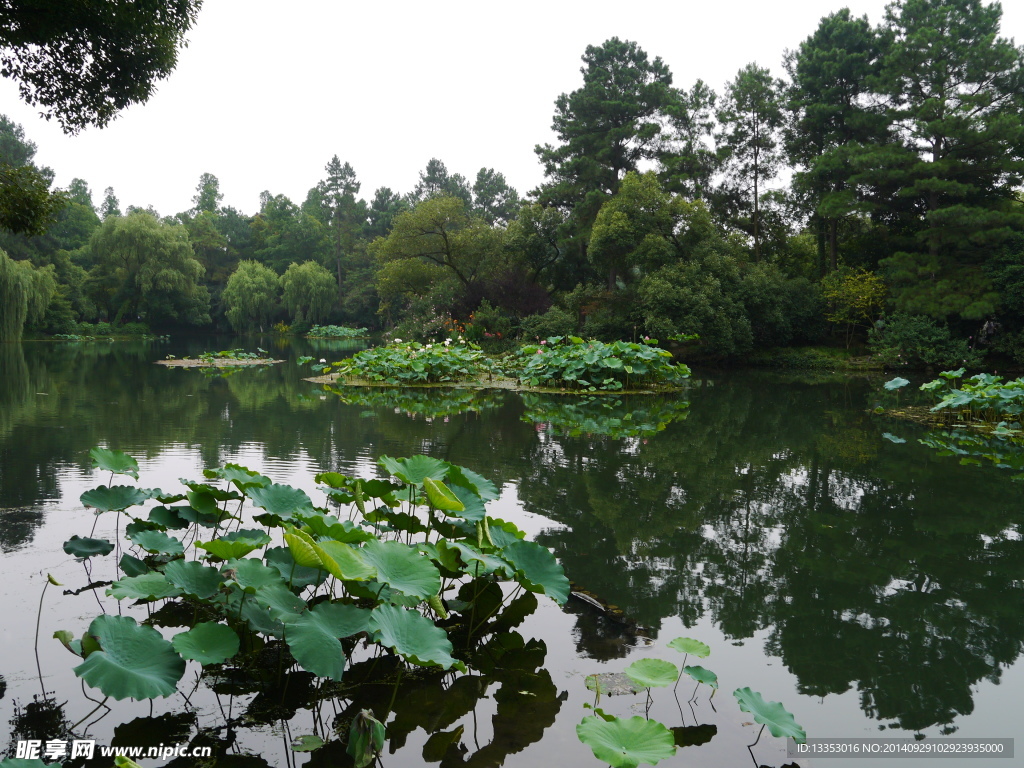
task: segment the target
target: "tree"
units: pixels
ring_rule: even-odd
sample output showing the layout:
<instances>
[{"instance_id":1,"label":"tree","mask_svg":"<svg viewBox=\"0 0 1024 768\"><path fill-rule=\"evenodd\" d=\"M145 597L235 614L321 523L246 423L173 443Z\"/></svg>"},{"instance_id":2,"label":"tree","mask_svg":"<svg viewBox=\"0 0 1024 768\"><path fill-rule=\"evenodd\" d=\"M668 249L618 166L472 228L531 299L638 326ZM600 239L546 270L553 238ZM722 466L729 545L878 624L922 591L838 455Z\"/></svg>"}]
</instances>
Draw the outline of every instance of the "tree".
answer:
<instances>
[{"instance_id":1,"label":"tree","mask_svg":"<svg viewBox=\"0 0 1024 768\"><path fill-rule=\"evenodd\" d=\"M327 319L336 305L336 285L334 277L321 265L311 260L300 264L292 263L281 278L281 285L283 289L283 302L294 323L310 325L320 323Z\"/></svg>"},{"instance_id":2,"label":"tree","mask_svg":"<svg viewBox=\"0 0 1024 768\"><path fill-rule=\"evenodd\" d=\"M762 235L760 216L761 196L764 182L776 176L780 158L778 150L778 132L782 125L782 114L780 102L780 85L772 79L769 70L750 64L739 71L735 79L727 85L724 102L717 114L721 129L718 135L724 162L729 178L728 184L739 193L739 212L748 214L749 228L741 218L737 223L751 235L754 246L754 261L760 260Z\"/></svg>"},{"instance_id":3,"label":"tree","mask_svg":"<svg viewBox=\"0 0 1024 768\"><path fill-rule=\"evenodd\" d=\"M100 211L100 216L104 219L110 216L121 216L120 204L118 199L115 195L114 191L112 187L107 187L104 191L104 199Z\"/></svg>"},{"instance_id":4,"label":"tree","mask_svg":"<svg viewBox=\"0 0 1024 768\"><path fill-rule=\"evenodd\" d=\"M437 158L431 158L428 162L426 168L419 173L419 180L409 198L409 202L413 205L433 197L444 196L450 196L460 199L468 207L472 206L473 200L473 194L465 177L460 174L450 174L445 164Z\"/></svg>"},{"instance_id":5,"label":"tree","mask_svg":"<svg viewBox=\"0 0 1024 768\"><path fill-rule=\"evenodd\" d=\"M244 260L239 263L237 268L228 281L222 296L226 310L225 314L235 331L240 332L264 331L269 325L277 306L278 295L280 291L280 280L274 271L256 261Z\"/></svg>"},{"instance_id":6,"label":"tree","mask_svg":"<svg viewBox=\"0 0 1024 768\"><path fill-rule=\"evenodd\" d=\"M699 79L689 91L679 90L678 100L667 108L669 135L657 154L661 167L660 176L666 191L682 194L691 198L706 198L711 190L712 180L721 163L713 144L717 95L707 84Z\"/></svg>"},{"instance_id":7,"label":"tree","mask_svg":"<svg viewBox=\"0 0 1024 768\"><path fill-rule=\"evenodd\" d=\"M56 290L53 266L39 269L26 262L16 262L10 259L4 251L0 250L0 343L20 341L25 324L38 322L44 315Z\"/></svg>"},{"instance_id":8,"label":"tree","mask_svg":"<svg viewBox=\"0 0 1024 768\"><path fill-rule=\"evenodd\" d=\"M1024 52L999 35L1001 8L998 4L983 6L979 0L904 0L888 6L884 31L892 41L883 57L877 89L890 105L889 118L900 145L878 155L874 170L875 183L895 185L897 198L915 204L922 217L912 242L884 262L899 308L941 319L952 316L978 320L995 311L999 299L984 268L989 255L1024 227L1024 216L1013 195L1024 175Z\"/></svg>"},{"instance_id":9,"label":"tree","mask_svg":"<svg viewBox=\"0 0 1024 768\"><path fill-rule=\"evenodd\" d=\"M351 257L354 253L366 222L367 214L365 202L356 197L361 187L354 170L348 162L342 164L335 154L326 166L327 179L319 183L306 200L311 211L319 208L319 216L329 230L332 249L331 265L336 273L336 285L339 302L343 299L345 279L344 268L346 257Z\"/></svg>"},{"instance_id":10,"label":"tree","mask_svg":"<svg viewBox=\"0 0 1024 768\"><path fill-rule=\"evenodd\" d=\"M585 237L603 200L616 192L626 172L637 169L643 160L656 160L664 137L662 126L668 112L678 106L679 94L672 86L672 74L659 57L649 60L647 54L634 42L611 38L600 46L588 46L583 56L583 88L558 96L552 128L558 136L559 145L537 145L535 151L542 163L547 180L538 191L539 202L572 211L579 233Z\"/></svg>"},{"instance_id":11,"label":"tree","mask_svg":"<svg viewBox=\"0 0 1024 768\"><path fill-rule=\"evenodd\" d=\"M827 237L829 268L834 271L838 264L838 229L842 221L863 206L857 189L855 160L866 148L885 142L887 131L884 112L871 106L871 80L877 75L881 51L881 41L866 17L856 18L845 8L822 19L815 33L802 42L796 52L787 52L785 65L792 82L784 97L790 118L785 135L785 147L791 164L802 167L794 175L794 188L806 197L819 231L819 250L823 256Z\"/></svg>"},{"instance_id":12,"label":"tree","mask_svg":"<svg viewBox=\"0 0 1024 768\"><path fill-rule=\"evenodd\" d=\"M391 230L394 219L399 213L408 210L408 204L402 196L387 187L380 187L375 192L374 197L369 206L368 213L368 224L365 232L370 241L378 237L386 237Z\"/></svg>"},{"instance_id":13,"label":"tree","mask_svg":"<svg viewBox=\"0 0 1024 768\"><path fill-rule=\"evenodd\" d=\"M33 161L36 150L36 144L26 139L22 126L11 121L6 116L0 115L0 228L30 236L43 234L67 203L67 195L59 191L51 193L50 188L54 175L52 169L36 166Z\"/></svg>"},{"instance_id":14,"label":"tree","mask_svg":"<svg viewBox=\"0 0 1024 768\"><path fill-rule=\"evenodd\" d=\"M17 80L21 97L30 105L42 107L45 119L56 117L66 133L74 134L87 125L105 126L122 108L148 100L155 88L155 82L168 76L176 64L178 52L199 11L201 0L77 0L73 3L50 0L0 3L0 75Z\"/></svg>"},{"instance_id":15,"label":"tree","mask_svg":"<svg viewBox=\"0 0 1024 768\"><path fill-rule=\"evenodd\" d=\"M91 279L98 299L115 313L114 321L141 319L154 326L170 323L198 325L209 323L209 295L199 283L205 269L194 257L185 227L178 225L170 225L143 211L137 211L123 217L111 216L105 219L90 239L89 248L97 264Z\"/></svg>"},{"instance_id":16,"label":"tree","mask_svg":"<svg viewBox=\"0 0 1024 768\"><path fill-rule=\"evenodd\" d=\"M214 175L209 173L202 173L193 199L194 207L192 213L197 216L204 212L215 214L220 213L220 204L223 199L223 195L220 191L218 178Z\"/></svg>"},{"instance_id":17,"label":"tree","mask_svg":"<svg viewBox=\"0 0 1024 768\"><path fill-rule=\"evenodd\" d=\"M517 191L509 186L503 175L493 169L481 168L478 172L473 188L473 211L479 215L489 224L493 225L497 223L506 224L514 218L520 206L520 200Z\"/></svg>"}]
</instances>

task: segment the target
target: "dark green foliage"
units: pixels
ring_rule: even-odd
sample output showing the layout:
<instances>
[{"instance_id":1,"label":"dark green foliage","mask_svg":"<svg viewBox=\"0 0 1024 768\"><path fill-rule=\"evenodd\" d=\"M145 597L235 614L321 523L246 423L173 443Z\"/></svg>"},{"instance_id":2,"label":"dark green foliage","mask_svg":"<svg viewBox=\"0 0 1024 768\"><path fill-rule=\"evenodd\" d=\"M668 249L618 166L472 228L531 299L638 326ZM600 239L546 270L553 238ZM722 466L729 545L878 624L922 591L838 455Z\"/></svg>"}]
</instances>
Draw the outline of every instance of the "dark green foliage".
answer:
<instances>
[{"instance_id":1,"label":"dark green foliage","mask_svg":"<svg viewBox=\"0 0 1024 768\"><path fill-rule=\"evenodd\" d=\"M884 364L891 367L906 367L915 368L936 366L949 368L955 366L978 367L984 356L984 351L971 348L967 340L953 337L948 326L925 316L898 312L883 318L869 333L869 346L872 352Z\"/></svg>"},{"instance_id":2,"label":"dark green foliage","mask_svg":"<svg viewBox=\"0 0 1024 768\"><path fill-rule=\"evenodd\" d=\"M522 339L535 341L552 336L566 336L576 334L579 330L577 318L559 307L552 307L546 313L528 316L521 321L519 331Z\"/></svg>"}]
</instances>

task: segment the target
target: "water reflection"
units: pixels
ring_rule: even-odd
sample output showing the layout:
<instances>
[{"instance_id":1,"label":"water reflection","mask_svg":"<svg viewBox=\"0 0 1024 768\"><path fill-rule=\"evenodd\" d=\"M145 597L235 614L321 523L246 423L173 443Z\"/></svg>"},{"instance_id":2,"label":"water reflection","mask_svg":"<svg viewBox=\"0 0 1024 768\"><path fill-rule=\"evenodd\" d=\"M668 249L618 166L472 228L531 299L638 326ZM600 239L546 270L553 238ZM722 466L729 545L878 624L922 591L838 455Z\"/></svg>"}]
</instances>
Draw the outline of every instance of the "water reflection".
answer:
<instances>
[{"instance_id":1,"label":"water reflection","mask_svg":"<svg viewBox=\"0 0 1024 768\"><path fill-rule=\"evenodd\" d=\"M856 381L803 382L735 373L689 393L689 406L678 400L627 401L588 415L581 404L494 391L446 390L348 390L334 395L306 382L293 357L313 350L304 339L288 342L286 363L219 379L153 365L155 358L215 347L207 339L168 349L148 343L0 345L0 550L22 547L43 519L41 504L60 495L59 478L67 468L89 469L88 448L103 443L142 457L156 457L170 445L196 446L204 466L217 466L255 444L269 460L290 461L302 453L319 468L350 472L377 456L425 453L473 468L501 485L512 484L524 509L559 524L537 538L555 550L573 580L655 631L666 617L679 617L686 626L708 618L736 641L767 632L767 652L782 659L806 694L818 696L858 689L863 710L875 720L910 730L950 724L974 709L973 688L1016 661L1024 641L1024 612L1020 604L1021 557L1019 488L993 468L961 466L916 441L925 434L914 425L901 429L908 442L897 446L880 438L887 427L868 414L872 388ZM634 630L580 610L576 628L578 653L597 659L620 658L637 642ZM475 760L452 734L433 740L430 753L447 766Z\"/></svg>"}]
</instances>

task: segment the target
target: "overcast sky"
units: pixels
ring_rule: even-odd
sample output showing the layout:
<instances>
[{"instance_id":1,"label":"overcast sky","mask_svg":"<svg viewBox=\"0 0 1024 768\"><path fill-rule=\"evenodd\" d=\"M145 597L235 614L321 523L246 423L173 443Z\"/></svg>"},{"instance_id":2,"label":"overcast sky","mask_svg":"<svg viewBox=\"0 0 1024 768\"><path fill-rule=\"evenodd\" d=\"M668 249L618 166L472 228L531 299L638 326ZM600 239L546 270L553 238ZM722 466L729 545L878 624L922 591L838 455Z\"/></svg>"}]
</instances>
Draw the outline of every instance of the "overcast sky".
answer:
<instances>
[{"instance_id":1,"label":"overcast sky","mask_svg":"<svg viewBox=\"0 0 1024 768\"><path fill-rule=\"evenodd\" d=\"M112 186L122 205L153 206L165 216L190 208L200 174L216 174L226 203L249 215L258 211L260 191L287 195L298 204L324 175L324 167L334 153L354 167L367 200L380 185L408 193L431 156L472 181L480 167L493 167L523 194L544 179L533 146L555 140L550 128L556 96L582 86L580 57L586 47L614 36L638 42L651 58L659 56L669 65L676 86L689 88L698 77L718 91L752 60L782 76L782 54L813 33L821 17L845 6L877 23L883 18L885 0L792 0L783 4L752 0L655 0L651 1L523 0L513 3L394 0L385 4L336 0L206 0L177 67L148 103L127 109L105 129L88 129L70 138L19 100L14 83L0 80L0 111L24 126L27 137L38 145L37 162L54 168L59 187L76 177L87 180L98 206L105 187ZM1024 2L1004 3L1003 35L1024 41Z\"/></svg>"}]
</instances>

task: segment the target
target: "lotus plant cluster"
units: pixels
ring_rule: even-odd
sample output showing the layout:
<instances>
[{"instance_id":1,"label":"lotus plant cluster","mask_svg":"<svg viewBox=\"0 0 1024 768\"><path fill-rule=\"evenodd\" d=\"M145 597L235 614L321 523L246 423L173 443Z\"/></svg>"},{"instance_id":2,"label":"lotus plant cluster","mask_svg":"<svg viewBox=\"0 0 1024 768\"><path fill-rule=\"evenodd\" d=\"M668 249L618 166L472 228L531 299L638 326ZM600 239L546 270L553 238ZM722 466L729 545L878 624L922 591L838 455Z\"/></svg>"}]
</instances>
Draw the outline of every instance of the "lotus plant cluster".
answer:
<instances>
[{"instance_id":1,"label":"lotus plant cluster","mask_svg":"<svg viewBox=\"0 0 1024 768\"><path fill-rule=\"evenodd\" d=\"M608 343L571 336L552 336L538 343L521 346L515 361L519 382L526 386L572 390L581 390L589 392L678 387L691 375L687 365L671 363L672 354L666 350L658 348L656 339L647 339L642 343L619 341Z\"/></svg>"},{"instance_id":2,"label":"lotus plant cluster","mask_svg":"<svg viewBox=\"0 0 1024 768\"><path fill-rule=\"evenodd\" d=\"M421 384L454 383L473 380L495 371L494 365L476 344L448 340L444 342L423 344L395 339L390 344L361 351L351 357L324 368L324 372L332 371L344 378L352 378L391 384Z\"/></svg>"},{"instance_id":3,"label":"lotus plant cluster","mask_svg":"<svg viewBox=\"0 0 1024 768\"><path fill-rule=\"evenodd\" d=\"M114 699L151 699L174 694L189 662L205 668L240 663L246 655L271 645L280 649L281 657L320 678L339 682L356 651L391 657L399 667L465 671L468 648L456 648L449 637L470 635L502 610L501 582L525 596L547 595L561 605L569 596L569 583L550 549L528 540L514 524L489 516L485 505L499 496L495 484L469 469L422 455L399 459L383 456L378 463L387 477L362 479L327 471L314 477L327 502L317 506L304 490L277 482L235 463L204 471L204 481L183 481L182 492L172 493L129 485L103 485L83 493L81 501L98 515L112 513L129 517L124 554L116 561L117 578L105 592L117 600L141 601L149 609L171 601L185 606L192 619L170 638L130 616L107 612L93 619L85 631L59 630L54 636L82 660L74 671L87 685ZM91 451L96 468L138 479L138 463L122 452L98 448ZM63 545L66 552L82 559L109 555L116 543L91 536L74 536ZM381 747L382 735L351 749L358 766L369 763L368 752Z\"/></svg>"}]
</instances>

